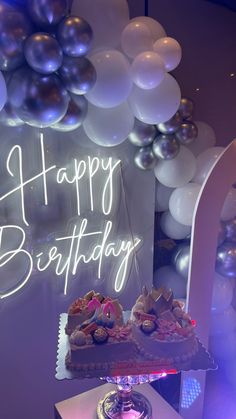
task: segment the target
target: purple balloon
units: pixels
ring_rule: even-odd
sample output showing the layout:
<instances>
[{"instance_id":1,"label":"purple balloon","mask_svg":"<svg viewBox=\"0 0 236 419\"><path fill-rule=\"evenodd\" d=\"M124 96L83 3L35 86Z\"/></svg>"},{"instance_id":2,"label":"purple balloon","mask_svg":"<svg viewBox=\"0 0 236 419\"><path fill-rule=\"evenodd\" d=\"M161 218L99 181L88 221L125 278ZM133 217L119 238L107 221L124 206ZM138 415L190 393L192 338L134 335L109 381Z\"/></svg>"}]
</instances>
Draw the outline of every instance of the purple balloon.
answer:
<instances>
[{"instance_id":1,"label":"purple balloon","mask_svg":"<svg viewBox=\"0 0 236 419\"><path fill-rule=\"evenodd\" d=\"M59 131L66 132L72 131L80 127L86 117L88 105L87 101L84 96L77 96L76 102L72 99L70 100L67 111L64 117L56 124L51 126L51 130L52 129Z\"/></svg>"},{"instance_id":2,"label":"purple balloon","mask_svg":"<svg viewBox=\"0 0 236 419\"><path fill-rule=\"evenodd\" d=\"M63 58L63 54L61 49L56 39L52 36L46 33L39 32L33 34L26 40L25 45L24 51L26 60L32 69L40 73L45 74L50 74L58 70L62 63Z\"/></svg>"},{"instance_id":3,"label":"purple balloon","mask_svg":"<svg viewBox=\"0 0 236 419\"><path fill-rule=\"evenodd\" d=\"M65 54L72 57L80 57L86 55L90 49L92 41L93 35L92 30L88 22L81 18L76 16L70 16L65 19L60 23L57 34L59 42Z\"/></svg>"},{"instance_id":4,"label":"purple balloon","mask_svg":"<svg viewBox=\"0 0 236 419\"><path fill-rule=\"evenodd\" d=\"M25 60L23 50L24 43L27 38L32 32L32 27L30 21L22 13L6 8L1 2L0 7L0 70L8 71L16 69L23 64Z\"/></svg>"},{"instance_id":5,"label":"purple balloon","mask_svg":"<svg viewBox=\"0 0 236 419\"><path fill-rule=\"evenodd\" d=\"M96 81L96 71L93 65L87 58L83 57L66 57L65 55L62 65L59 70L59 73L67 89L72 93L77 95L81 95L85 94L92 88Z\"/></svg>"},{"instance_id":6,"label":"purple balloon","mask_svg":"<svg viewBox=\"0 0 236 419\"><path fill-rule=\"evenodd\" d=\"M66 113L69 101L69 96L66 90L62 84L58 76L54 74L50 75L42 75L26 67L23 67L15 72L10 81L8 87L9 102L18 117L29 125L36 127L48 127L60 121Z\"/></svg>"},{"instance_id":7,"label":"purple balloon","mask_svg":"<svg viewBox=\"0 0 236 419\"><path fill-rule=\"evenodd\" d=\"M67 0L28 0L28 10L32 20L40 27L56 26L67 14L68 11Z\"/></svg>"},{"instance_id":8,"label":"purple balloon","mask_svg":"<svg viewBox=\"0 0 236 419\"><path fill-rule=\"evenodd\" d=\"M236 276L236 243L225 242L220 246L218 247L216 257L216 271L223 276L227 277L231 277L235 278Z\"/></svg>"}]
</instances>

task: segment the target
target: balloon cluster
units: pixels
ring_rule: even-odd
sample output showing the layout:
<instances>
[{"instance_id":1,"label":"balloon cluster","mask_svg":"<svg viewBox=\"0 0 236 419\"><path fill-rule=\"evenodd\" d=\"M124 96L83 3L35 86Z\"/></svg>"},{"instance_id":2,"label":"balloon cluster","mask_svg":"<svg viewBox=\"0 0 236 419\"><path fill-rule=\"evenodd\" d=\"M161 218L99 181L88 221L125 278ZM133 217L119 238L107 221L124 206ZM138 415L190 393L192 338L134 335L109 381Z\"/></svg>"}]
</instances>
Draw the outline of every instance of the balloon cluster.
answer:
<instances>
[{"instance_id":1,"label":"balloon cluster","mask_svg":"<svg viewBox=\"0 0 236 419\"><path fill-rule=\"evenodd\" d=\"M137 167L143 170L154 169L158 159L163 160L170 160L177 156L180 151L181 144L184 145L189 144L194 141L198 134L198 130L196 124L191 120L193 109L193 102L187 98L182 98L178 110L168 121L153 125L146 124L136 119L133 129L129 135L130 142L139 148L135 155L134 161Z\"/></svg>"},{"instance_id":2,"label":"balloon cluster","mask_svg":"<svg viewBox=\"0 0 236 419\"><path fill-rule=\"evenodd\" d=\"M168 73L179 64L181 57L181 48L177 41L167 36L162 26L151 17L138 17L130 20L127 0L73 0L29 0L25 2L18 0L12 1L10 5L6 0L0 0L0 70L5 74L5 81L0 73L0 90L1 94L0 109L6 104L0 116L0 120L13 127L24 123L41 128L48 127L63 131L72 131L82 124L86 135L95 143L104 146L115 146L125 141L133 129L135 118L145 125L161 124L173 117L179 106L181 97L178 82Z\"/></svg>"}]
</instances>

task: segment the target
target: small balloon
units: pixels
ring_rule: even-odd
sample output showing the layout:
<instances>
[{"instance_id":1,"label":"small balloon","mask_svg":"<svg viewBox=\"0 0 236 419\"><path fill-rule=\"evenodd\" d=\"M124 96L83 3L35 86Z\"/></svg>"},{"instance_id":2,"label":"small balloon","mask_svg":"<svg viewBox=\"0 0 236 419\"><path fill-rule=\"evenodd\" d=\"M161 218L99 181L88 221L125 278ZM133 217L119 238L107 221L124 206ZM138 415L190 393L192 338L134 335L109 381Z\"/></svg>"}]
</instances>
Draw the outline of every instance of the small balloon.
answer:
<instances>
[{"instance_id":1,"label":"small balloon","mask_svg":"<svg viewBox=\"0 0 236 419\"><path fill-rule=\"evenodd\" d=\"M165 122L161 123L158 124L157 127L160 132L164 134L172 134L176 132L179 128L182 121L182 119L179 113L180 112L176 112L174 116L172 118Z\"/></svg>"},{"instance_id":2,"label":"small balloon","mask_svg":"<svg viewBox=\"0 0 236 419\"><path fill-rule=\"evenodd\" d=\"M228 221L224 224L225 230L225 239L230 242L236 243L236 218L233 219Z\"/></svg>"},{"instance_id":3,"label":"small balloon","mask_svg":"<svg viewBox=\"0 0 236 419\"><path fill-rule=\"evenodd\" d=\"M189 226L193 225L192 224L194 211L201 187L201 186L195 183L191 183L175 189L170 198L169 203L169 209L171 214L176 221L180 223Z\"/></svg>"},{"instance_id":4,"label":"small balloon","mask_svg":"<svg viewBox=\"0 0 236 419\"><path fill-rule=\"evenodd\" d=\"M182 54L182 52L180 44L174 39L170 37L159 38L154 44L153 47L154 51L158 53L164 61L165 67L168 72L171 71L176 68L179 64L181 60Z\"/></svg>"},{"instance_id":5,"label":"small balloon","mask_svg":"<svg viewBox=\"0 0 236 419\"><path fill-rule=\"evenodd\" d=\"M76 102L72 99L70 100L67 111L64 117L57 123L53 125L51 125L51 129L53 129L57 131L67 132L72 131L78 128L83 122L86 116L88 107L87 100L83 97L85 96L78 96L76 101ZM80 103L79 105L79 101L78 99L80 99Z\"/></svg>"},{"instance_id":6,"label":"small balloon","mask_svg":"<svg viewBox=\"0 0 236 419\"><path fill-rule=\"evenodd\" d=\"M24 49L25 57L27 62L32 69L40 73L45 74L49 74L57 71L62 64L63 56L62 51L56 39L52 36L48 34L40 32L36 32L26 39Z\"/></svg>"},{"instance_id":7,"label":"small balloon","mask_svg":"<svg viewBox=\"0 0 236 419\"><path fill-rule=\"evenodd\" d=\"M152 89L156 87L160 84L164 77L165 73L165 68L164 63L161 57L156 53L152 51L146 51L136 56L132 63L131 68L133 82L139 87L143 89Z\"/></svg>"},{"instance_id":8,"label":"small balloon","mask_svg":"<svg viewBox=\"0 0 236 419\"><path fill-rule=\"evenodd\" d=\"M180 148L179 144L174 135L170 135L160 134L155 139L153 143L153 149L154 155L160 159L165 160L170 160L174 158L179 152Z\"/></svg>"},{"instance_id":9,"label":"small balloon","mask_svg":"<svg viewBox=\"0 0 236 419\"><path fill-rule=\"evenodd\" d=\"M16 114L13 110L12 107L8 101L2 110L1 109L0 116L0 123L3 125L10 127L16 127L24 125L24 123Z\"/></svg>"},{"instance_id":10,"label":"small balloon","mask_svg":"<svg viewBox=\"0 0 236 419\"><path fill-rule=\"evenodd\" d=\"M229 278L233 278L236 277L236 243L225 242L220 246L218 247L216 257L216 271L221 275Z\"/></svg>"},{"instance_id":11,"label":"small balloon","mask_svg":"<svg viewBox=\"0 0 236 419\"><path fill-rule=\"evenodd\" d=\"M188 244L181 244L175 249L172 258L172 262L174 267L179 274L186 279L188 278L189 267L190 259L190 245Z\"/></svg>"},{"instance_id":12,"label":"small balloon","mask_svg":"<svg viewBox=\"0 0 236 419\"><path fill-rule=\"evenodd\" d=\"M54 26L58 24L67 14L67 0L27 0L27 5L29 13L32 19L39 27L43 27Z\"/></svg>"},{"instance_id":13,"label":"small balloon","mask_svg":"<svg viewBox=\"0 0 236 419\"><path fill-rule=\"evenodd\" d=\"M161 215L160 224L161 229L166 236L174 240L179 240L184 239L190 235L191 233L191 227L189 226L184 225L178 222L174 219L169 211L166 211ZM172 187L170 191L173 191Z\"/></svg>"},{"instance_id":14,"label":"small balloon","mask_svg":"<svg viewBox=\"0 0 236 419\"><path fill-rule=\"evenodd\" d=\"M84 57L66 57L65 55L62 65L59 70L59 74L64 82L65 86L70 92L78 95L82 95L87 93L94 85L96 81L96 72L94 67L90 60Z\"/></svg>"},{"instance_id":15,"label":"small balloon","mask_svg":"<svg viewBox=\"0 0 236 419\"><path fill-rule=\"evenodd\" d=\"M122 49L127 56L131 58L135 58L138 55L144 52L153 50L153 44L151 31L149 29L145 24L137 21L130 21L123 31L121 37L121 43Z\"/></svg>"},{"instance_id":16,"label":"small balloon","mask_svg":"<svg viewBox=\"0 0 236 419\"><path fill-rule=\"evenodd\" d=\"M183 119L187 119L192 118L194 109L194 104L192 100L188 98L183 97L180 102L179 111L180 114Z\"/></svg>"},{"instance_id":17,"label":"small balloon","mask_svg":"<svg viewBox=\"0 0 236 419\"><path fill-rule=\"evenodd\" d=\"M139 149L135 155L134 160L135 164L139 169L146 170L150 170L154 168L156 162L156 158L152 150L152 147L148 146L149 147L143 147Z\"/></svg>"},{"instance_id":18,"label":"small balloon","mask_svg":"<svg viewBox=\"0 0 236 419\"><path fill-rule=\"evenodd\" d=\"M47 127L58 122L65 114L67 110L69 99L68 94L57 75L53 74L49 75L42 75L28 68L23 67L15 72L9 83L8 89L9 101L13 110L19 118L28 124L37 127Z\"/></svg>"},{"instance_id":19,"label":"small balloon","mask_svg":"<svg viewBox=\"0 0 236 419\"><path fill-rule=\"evenodd\" d=\"M162 38L166 36L166 33L164 29L160 23L156 20L148 16L139 16L132 19L131 22L137 22L145 24L149 29L151 33L152 37L152 41L155 42L157 39Z\"/></svg>"},{"instance_id":20,"label":"small balloon","mask_svg":"<svg viewBox=\"0 0 236 419\"><path fill-rule=\"evenodd\" d=\"M157 130L154 125L146 124L136 119L135 118L135 122L133 130L131 132L128 137L129 141L134 145L140 147L144 147L151 144L154 140L157 134Z\"/></svg>"},{"instance_id":21,"label":"small balloon","mask_svg":"<svg viewBox=\"0 0 236 419\"><path fill-rule=\"evenodd\" d=\"M214 146L216 142L216 136L214 131L211 126L210 126L204 122L200 121L195 121L195 125L197 126L198 132L197 138L194 141L187 145L188 149L191 150L194 155L197 156L201 153L209 148Z\"/></svg>"},{"instance_id":22,"label":"small balloon","mask_svg":"<svg viewBox=\"0 0 236 419\"><path fill-rule=\"evenodd\" d=\"M180 126L177 132L176 131L176 136L180 143L184 145L191 143L197 136L198 132L197 127L193 122L189 121L184 121Z\"/></svg>"},{"instance_id":23,"label":"small balloon","mask_svg":"<svg viewBox=\"0 0 236 419\"><path fill-rule=\"evenodd\" d=\"M71 57L80 57L86 55L89 51L91 47L93 36L92 28L87 21L80 17L74 16L69 16L62 21L59 26L57 34L58 40L65 54Z\"/></svg>"}]
</instances>

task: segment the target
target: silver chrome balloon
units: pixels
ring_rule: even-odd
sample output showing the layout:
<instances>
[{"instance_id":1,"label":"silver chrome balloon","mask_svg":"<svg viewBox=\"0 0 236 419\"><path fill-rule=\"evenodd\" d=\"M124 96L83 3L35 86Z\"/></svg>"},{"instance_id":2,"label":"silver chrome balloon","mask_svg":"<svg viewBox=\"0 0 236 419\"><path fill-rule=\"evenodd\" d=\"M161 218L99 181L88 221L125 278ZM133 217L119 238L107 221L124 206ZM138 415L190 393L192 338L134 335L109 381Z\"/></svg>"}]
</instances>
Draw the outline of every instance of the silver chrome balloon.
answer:
<instances>
[{"instance_id":1,"label":"silver chrome balloon","mask_svg":"<svg viewBox=\"0 0 236 419\"><path fill-rule=\"evenodd\" d=\"M33 34L26 40L24 48L24 52L26 60L30 67L34 70L40 73L45 74L50 74L58 70L62 64L63 58L63 54L61 49L56 39L52 36L46 33L38 32Z\"/></svg>"},{"instance_id":2,"label":"silver chrome balloon","mask_svg":"<svg viewBox=\"0 0 236 419\"><path fill-rule=\"evenodd\" d=\"M156 158L152 150L152 147L148 146L149 147L143 147L139 149L135 155L134 160L135 163L138 168L144 170L150 170L154 168L156 163Z\"/></svg>"},{"instance_id":3,"label":"silver chrome balloon","mask_svg":"<svg viewBox=\"0 0 236 419\"><path fill-rule=\"evenodd\" d=\"M74 57L78 57L85 56L90 50L93 37L92 27L83 18L75 16L69 16L62 21L59 26L57 34L58 39L64 53L69 56Z\"/></svg>"},{"instance_id":4,"label":"silver chrome balloon","mask_svg":"<svg viewBox=\"0 0 236 419\"><path fill-rule=\"evenodd\" d=\"M54 26L58 24L67 14L68 11L67 0L28 0L27 3L28 11L32 19L39 27L43 27Z\"/></svg>"},{"instance_id":5,"label":"silver chrome balloon","mask_svg":"<svg viewBox=\"0 0 236 419\"><path fill-rule=\"evenodd\" d=\"M135 122L133 130L131 132L128 137L129 141L134 145L139 147L143 147L151 144L154 140L157 134L157 130L155 126L153 125L148 124L144 123L137 119L135 119Z\"/></svg>"},{"instance_id":6,"label":"silver chrome balloon","mask_svg":"<svg viewBox=\"0 0 236 419\"><path fill-rule=\"evenodd\" d=\"M216 271L223 276L235 278L233 277L236 277L236 244L234 243L229 242L225 242L220 246L218 247L216 257Z\"/></svg>"},{"instance_id":7,"label":"silver chrome balloon","mask_svg":"<svg viewBox=\"0 0 236 419\"><path fill-rule=\"evenodd\" d=\"M174 251L172 258L172 262L177 272L183 277L187 279L188 278L188 274L190 258L190 245L188 244L182 244L176 247L178 248Z\"/></svg>"},{"instance_id":8,"label":"silver chrome balloon","mask_svg":"<svg viewBox=\"0 0 236 419\"><path fill-rule=\"evenodd\" d=\"M13 110L19 118L26 123L35 127L47 127L60 121L65 114L66 113L69 101L69 96L65 88L57 75L53 74L49 75L42 75L28 68L23 67L16 71L10 80L8 87L8 91L9 101Z\"/></svg>"},{"instance_id":9,"label":"silver chrome balloon","mask_svg":"<svg viewBox=\"0 0 236 419\"><path fill-rule=\"evenodd\" d=\"M194 108L194 104L192 100L188 98L183 97L181 100L180 105L178 110L180 114L183 119L191 119L193 115Z\"/></svg>"},{"instance_id":10,"label":"silver chrome balloon","mask_svg":"<svg viewBox=\"0 0 236 419\"><path fill-rule=\"evenodd\" d=\"M193 122L189 121L184 121L180 126L178 130L175 134L180 143L184 145L189 144L197 137L198 133L198 129L196 125Z\"/></svg>"},{"instance_id":11,"label":"silver chrome balloon","mask_svg":"<svg viewBox=\"0 0 236 419\"><path fill-rule=\"evenodd\" d=\"M158 124L157 127L160 132L164 134L172 134L176 132L179 128L182 122L182 117L181 117L179 112L177 112L171 119L165 122Z\"/></svg>"},{"instance_id":12,"label":"silver chrome balloon","mask_svg":"<svg viewBox=\"0 0 236 419\"><path fill-rule=\"evenodd\" d=\"M96 71L92 63L87 58L83 57L66 57L65 55L62 65L59 70L59 73L67 89L72 93L79 95L85 94L92 88L96 81Z\"/></svg>"},{"instance_id":13,"label":"silver chrome balloon","mask_svg":"<svg viewBox=\"0 0 236 419\"><path fill-rule=\"evenodd\" d=\"M12 127L16 127L24 125L25 123L20 119L18 117L13 110L9 102L7 102L3 108L0 113L0 123L5 126Z\"/></svg>"},{"instance_id":14,"label":"silver chrome balloon","mask_svg":"<svg viewBox=\"0 0 236 419\"><path fill-rule=\"evenodd\" d=\"M88 106L87 101L84 97L85 96L77 96L77 98L76 102L72 99L70 100L67 111L65 115L58 123L51 126L51 130L52 129L59 131L66 132L72 131L80 127L86 117L87 111Z\"/></svg>"},{"instance_id":15,"label":"silver chrome balloon","mask_svg":"<svg viewBox=\"0 0 236 419\"><path fill-rule=\"evenodd\" d=\"M32 32L32 27L30 21L21 12L17 11L12 11L4 8L1 12L1 6L0 9L0 70L8 71L15 70L23 64L25 60L23 49L24 47L24 43L27 38Z\"/></svg>"},{"instance_id":16,"label":"silver chrome balloon","mask_svg":"<svg viewBox=\"0 0 236 419\"><path fill-rule=\"evenodd\" d=\"M180 146L174 135L169 135L161 134L156 137L156 138L153 143L153 151L156 157L163 160L170 160L174 158L178 153L180 148Z\"/></svg>"},{"instance_id":17,"label":"silver chrome balloon","mask_svg":"<svg viewBox=\"0 0 236 419\"><path fill-rule=\"evenodd\" d=\"M235 218L232 220L226 221L224 225L225 227L225 239L228 241L236 243L236 218Z\"/></svg>"}]
</instances>

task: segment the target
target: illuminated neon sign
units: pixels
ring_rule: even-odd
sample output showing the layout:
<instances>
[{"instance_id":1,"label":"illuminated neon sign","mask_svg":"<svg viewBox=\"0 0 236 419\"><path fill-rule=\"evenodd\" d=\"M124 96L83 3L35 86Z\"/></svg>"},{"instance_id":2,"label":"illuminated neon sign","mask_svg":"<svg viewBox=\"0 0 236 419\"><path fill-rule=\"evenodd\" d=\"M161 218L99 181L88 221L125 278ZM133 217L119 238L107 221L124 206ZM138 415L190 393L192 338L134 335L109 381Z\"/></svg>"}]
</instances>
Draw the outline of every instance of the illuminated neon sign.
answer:
<instances>
[{"instance_id":1,"label":"illuminated neon sign","mask_svg":"<svg viewBox=\"0 0 236 419\"><path fill-rule=\"evenodd\" d=\"M0 202L6 202L9 197L16 196L20 204L18 210L22 225L12 224L0 226L0 268L4 267L17 256L21 255L27 268L24 276L16 286L0 294L1 299L7 298L16 293L25 286L30 279L34 268L41 272L53 267L55 274L64 278L64 294L67 294L71 277L77 276L81 265L94 264L96 268L97 278L101 280L105 275L106 260L109 259L115 267L114 271L113 288L116 293L121 292L125 287L133 254L137 249L141 241L139 237L115 237L114 227L115 223L108 218L114 209L116 191L114 187L115 180L121 176L121 162L112 158L101 158L88 156L82 159L74 158L68 167L58 167L54 165L47 165L43 133L40 133L40 171L32 177L26 177L23 165L23 151L20 145L14 145L7 156L6 165L7 172L14 182L14 186L0 197ZM41 179L42 184L42 203L47 207L50 202L50 194L48 190L48 175L57 185L72 188L75 195L76 209L76 219L71 220L69 233L55 238L54 246L47 246L39 253L31 252L27 249L25 228L29 227L30 223L27 216L25 189ZM4 251L6 236L8 231L20 235L20 241L13 249ZM90 223L92 213L97 215L98 211L100 222L98 228L94 228L94 223ZM88 208L85 208L82 183L86 181L87 185L86 189L88 197ZM101 187L98 195L96 191L98 178L99 178ZM86 210L90 215L89 220L86 214Z\"/></svg>"}]
</instances>

